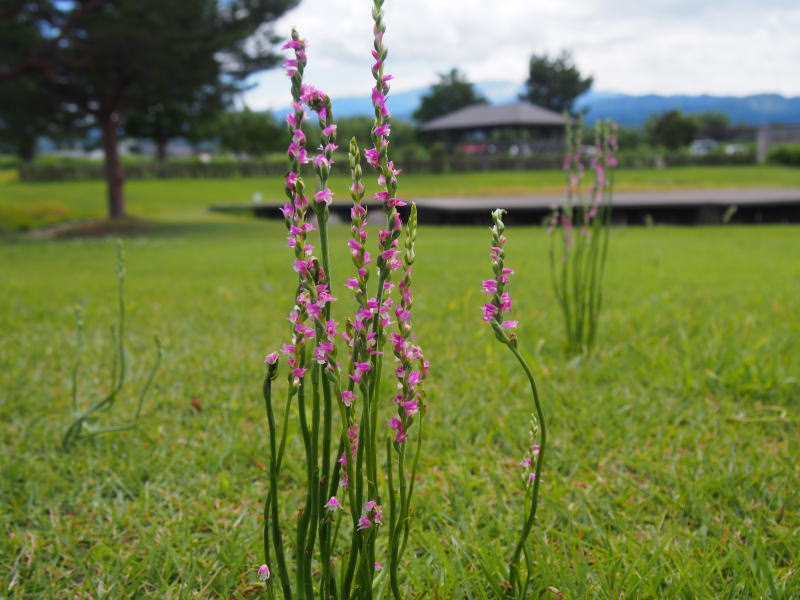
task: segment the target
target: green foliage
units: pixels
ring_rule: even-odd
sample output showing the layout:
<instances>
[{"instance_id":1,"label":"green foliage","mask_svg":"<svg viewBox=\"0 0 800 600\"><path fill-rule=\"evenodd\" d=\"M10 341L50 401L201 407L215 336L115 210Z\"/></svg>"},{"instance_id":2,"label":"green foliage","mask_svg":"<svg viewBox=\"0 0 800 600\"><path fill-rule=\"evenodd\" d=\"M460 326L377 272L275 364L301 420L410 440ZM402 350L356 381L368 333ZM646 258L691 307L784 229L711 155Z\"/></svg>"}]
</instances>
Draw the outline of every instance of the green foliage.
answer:
<instances>
[{"instance_id":1,"label":"green foliage","mask_svg":"<svg viewBox=\"0 0 800 600\"><path fill-rule=\"evenodd\" d=\"M472 83L467 80L466 76L456 68L452 68L449 73L439 73L439 79L421 99L419 107L415 110L412 116L418 122L426 122L468 106L481 104L485 104L489 101L475 89Z\"/></svg>"},{"instance_id":2,"label":"green foliage","mask_svg":"<svg viewBox=\"0 0 800 600\"><path fill-rule=\"evenodd\" d=\"M724 140L730 135L731 129L731 125L729 117L723 112L710 111L708 112L692 114L691 116L695 121L697 125L697 137L718 140Z\"/></svg>"},{"instance_id":3,"label":"green foliage","mask_svg":"<svg viewBox=\"0 0 800 600\"><path fill-rule=\"evenodd\" d=\"M642 145L644 140L642 131L640 129L633 127L621 127L618 130L617 135L620 148L627 150L637 150Z\"/></svg>"},{"instance_id":4,"label":"green foliage","mask_svg":"<svg viewBox=\"0 0 800 600\"><path fill-rule=\"evenodd\" d=\"M649 143L656 146L663 146L671 150L675 150L688 145L696 136L698 129L696 120L678 110L673 110L654 115L648 118L645 127L645 136Z\"/></svg>"},{"instance_id":5,"label":"green foliage","mask_svg":"<svg viewBox=\"0 0 800 600\"><path fill-rule=\"evenodd\" d=\"M222 148L235 154L244 154L250 156L261 156L275 152L281 152L288 143L288 134L285 128L276 122L270 112L254 112L246 108L242 111L226 113L220 117L217 127L217 133Z\"/></svg>"},{"instance_id":6,"label":"green foliage","mask_svg":"<svg viewBox=\"0 0 800 600\"><path fill-rule=\"evenodd\" d=\"M528 101L536 105L561 113L565 111L574 115L573 106L576 98L591 88L593 81L593 76L583 77L574 63L570 52L563 50L559 56L552 58L546 54L538 55L534 53L531 57L529 63L529 76L525 83L526 91L520 95L520 99Z\"/></svg>"},{"instance_id":7,"label":"green foliage","mask_svg":"<svg viewBox=\"0 0 800 600\"><path fill-rule=\"evenodd\" d=\"M769 162L776 164L791 166L800 166L800 144L787 144L772 148L769 152L767 157Z\"/></svg>"}]
</instances>

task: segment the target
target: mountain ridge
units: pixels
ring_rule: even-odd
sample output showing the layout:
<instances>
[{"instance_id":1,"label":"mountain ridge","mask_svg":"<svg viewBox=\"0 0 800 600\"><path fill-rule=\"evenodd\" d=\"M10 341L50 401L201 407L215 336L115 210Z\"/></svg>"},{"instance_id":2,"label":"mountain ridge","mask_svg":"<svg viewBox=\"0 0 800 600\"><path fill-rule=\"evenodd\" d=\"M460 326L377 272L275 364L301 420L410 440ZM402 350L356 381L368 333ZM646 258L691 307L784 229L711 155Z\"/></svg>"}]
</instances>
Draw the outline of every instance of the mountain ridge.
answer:
<instances>
[{"instance_id":1,"label":"mountain ridge","mask_svg":"<svg viewBox=\"0 0 800 600\"><path fill-rule=\"evenodd\" d=\"M670 110L680 110L685 113L716 111L725 113L734 125L760 126L775 123L800 124L800 97L786 97L776 93L767 93L744 96L719 96L707 94L691 95L686 94L668 95L651 94L635 95L603 90L587 92L576 100L576 108L586 110L586 120L590 123L601 118L611 118L622 126L641 127L650 115ZM522 85L504 81L475 82L475 88L494 104L514 101L523 89ZM398 118L409 119L429 87L390 93L389 105L393 115ZM360 97L341 97L332 99L334 114L339 117L348 117L373 114L372 106L368 96ZM288 110L272 111L279 117L285 116Z\"/></svg>"}]
</instances>

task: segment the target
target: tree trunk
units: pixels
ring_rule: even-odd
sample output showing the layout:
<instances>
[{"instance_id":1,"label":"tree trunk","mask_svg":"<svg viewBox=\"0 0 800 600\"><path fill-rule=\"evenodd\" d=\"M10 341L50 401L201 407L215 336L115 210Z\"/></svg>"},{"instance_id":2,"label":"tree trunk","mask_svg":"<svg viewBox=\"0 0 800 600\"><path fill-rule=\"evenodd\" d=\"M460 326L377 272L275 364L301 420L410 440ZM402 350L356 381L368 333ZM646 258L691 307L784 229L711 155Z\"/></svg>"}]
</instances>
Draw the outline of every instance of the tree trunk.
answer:
<instances>
[{"instance_id":1,"label":"tree trunk","mask_svg":"<svg viewBox=\"0 0 800 600\"><path fill-rule=\"evenodd\" d=\"M164 138L155 138L156 152L156 158L158 163L162 164L166 161L167 157L167 146L168 140Z\"/></svg>"},{"instance_id":2,"label":"tree trunk","mask_svg":"<svg viewBox=\"0 0 800 600\"><path fill-rule=\"evenodd\" d=\"M108 218L114 218L126 217L124 194L124 174L119 155L117 134L118 120L112 113L100 115L98 118L102 133L102 140L104 152L104 161L107 186Z\"/></svg>"},{"instance_id":3,"label":"tree trunk","mask_svg":"<svg viewBox=\"0 0 800 600\"><path fill-rule=\"evenodd\" d=\"M18 140L17 147L18 156L23 162L28 163L32 162L35 157L36 149L36 136L25 136Z\"/></svg>"}]
</instances>

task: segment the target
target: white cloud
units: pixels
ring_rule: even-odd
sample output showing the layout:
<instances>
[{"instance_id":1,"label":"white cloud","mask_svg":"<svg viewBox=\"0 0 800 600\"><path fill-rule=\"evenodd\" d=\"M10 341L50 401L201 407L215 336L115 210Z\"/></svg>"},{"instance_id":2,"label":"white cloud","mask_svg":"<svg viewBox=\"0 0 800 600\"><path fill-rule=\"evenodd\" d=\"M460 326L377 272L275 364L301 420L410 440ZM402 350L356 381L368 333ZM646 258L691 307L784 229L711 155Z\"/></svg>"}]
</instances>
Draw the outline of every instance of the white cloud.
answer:
<instances>
[{"instance_id":1,"label":"white cloud","mask_svg":"<svg viewBox=\"0 0 800 600\"><path fill-rule=\"evenodd\" d=\"M559 52L561 48L570 48L581 71L595 76L595 89L635 93L699 93L738 95L766 92L800 95L797 60L800 56L800 9L793 0L726 0L532 0L386 0L387 40L390 53L386 69L396 76L395 89L411 89L435 82L437 74L457 65L474 81L503 80L523 82L531 52ZM371 21L369 0L303 0L299 7L277 22L276 31L286 35L294 24L309 42L309 63L306 80L336 96L367 94L372 84L370 73ZM257 76L259 86L245 95L246 104L257 109L286 106L289 84L279 70Z\"/></svg>"}]
</instances>

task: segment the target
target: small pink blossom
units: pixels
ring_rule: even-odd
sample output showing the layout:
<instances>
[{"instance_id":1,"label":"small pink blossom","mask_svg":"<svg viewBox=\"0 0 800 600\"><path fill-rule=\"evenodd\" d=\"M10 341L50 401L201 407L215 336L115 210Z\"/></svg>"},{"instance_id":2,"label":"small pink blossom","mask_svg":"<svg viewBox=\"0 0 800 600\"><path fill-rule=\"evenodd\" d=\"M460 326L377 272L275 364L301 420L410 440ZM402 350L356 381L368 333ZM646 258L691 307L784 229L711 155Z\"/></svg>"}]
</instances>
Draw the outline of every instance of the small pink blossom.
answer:
<instances>
[{"instance_id":1,"label":"small pink blossom","mask_svg":"<svg viewBox=\"0 0 800 600\"><path fill-rule=\"evenodd\" d=\"M265 581L269 579L271 575L269 567L265 564L262 564L258 569L258 574L257 572L258 577L261 581Z\"/></svg>"},{"instance_id":2,"label":"small pink blossom","mask_svg":"<svg viewBox=\"0 0 800 600\"><path fill-rule=\"evenodd\" d=\"M332 203L333 197L332 191L328 188L325 188L316 192L315 197L316 201L321 204L323 203L328 206Z\"/></svg>"},{"instance_id":3,"label":"small pink blossom","mask_svg":"<svg viewBox=\"0 0 800 600\"><path fill-rule=\"evenodd\" d=\"M332 496L329 500L324 506L327 509L332 513L338 510L344 510L341 504L335 496Z\"/></svg>"},{"instance_id":4,"label":"small pink blossom","mask_svg":"<svg viewBox=\"0 0 800 600\"><path fill-rule=\"evenodd\" d=\"M342 402L346 407L351 407L356 398L355 393L349 390L344 390L341 395L342 397Z\"/></svg>"}]
</instances>

